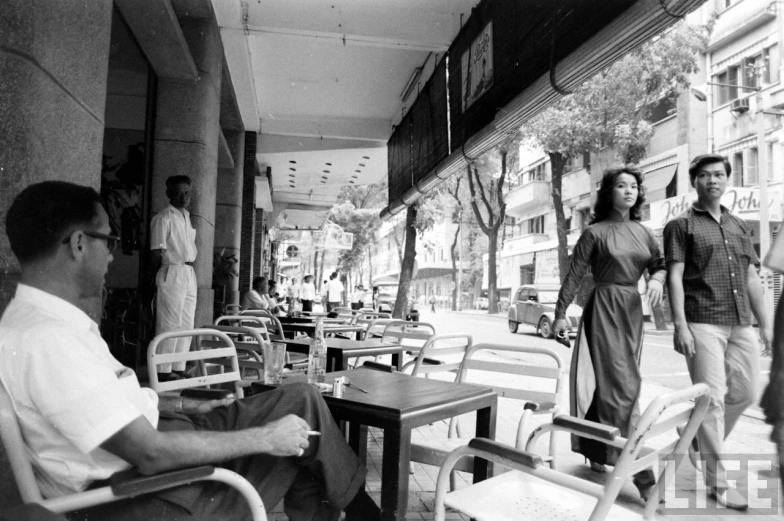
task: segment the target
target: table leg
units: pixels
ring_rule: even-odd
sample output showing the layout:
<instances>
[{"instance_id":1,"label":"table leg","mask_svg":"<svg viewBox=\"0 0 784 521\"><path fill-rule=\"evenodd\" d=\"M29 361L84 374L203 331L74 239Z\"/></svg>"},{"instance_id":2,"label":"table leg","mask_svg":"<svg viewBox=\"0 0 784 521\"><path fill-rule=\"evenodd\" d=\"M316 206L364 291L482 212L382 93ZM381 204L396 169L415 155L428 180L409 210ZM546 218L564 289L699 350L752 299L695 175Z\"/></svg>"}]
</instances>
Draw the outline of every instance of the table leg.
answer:
<instances>
[{"instance_id":1,"label":"table leg","mask_svg":"<svg viewBox=\"0 0 784 521\"><path fill-rule=\"evenodd\" d=\"M381 515L381 521L405 520L407 507L409 478L411 429L410 424L404 423L399 429L390 427L384 429L384 437L382 467Z\"/></svg>"},{"instance_id":2,"label":"table leg","mask_svg":"<svg viewBox=\"0 0 784 521\"><path fill-rule=\"evenodd\" d=\"M482 437L491 439L495 439L496 423L496 411L497 401L491 406L477 410L476 431L476 437ZM477 483L493 475L493 463L480 458L474 458L473 482Z\"/></svg>"}]
</instances>

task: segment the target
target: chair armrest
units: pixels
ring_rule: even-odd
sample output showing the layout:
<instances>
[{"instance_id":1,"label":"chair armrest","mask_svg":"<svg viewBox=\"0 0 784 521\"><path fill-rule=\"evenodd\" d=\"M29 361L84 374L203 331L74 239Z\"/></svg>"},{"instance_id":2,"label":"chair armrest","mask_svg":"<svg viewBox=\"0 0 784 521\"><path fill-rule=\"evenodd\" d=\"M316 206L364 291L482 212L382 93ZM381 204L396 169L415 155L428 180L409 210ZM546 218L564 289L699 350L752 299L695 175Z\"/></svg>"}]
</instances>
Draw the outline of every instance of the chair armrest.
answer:
<instances>
[{"instance_id":1,"label":"chair armrest","mask_svg":"<svg viewBox=\"0 0 784 521\"><path fill-rule=\"evenodd\" d=\"M358 368L362 368L384 372L388 372L391 373L396 372L396 368L391 365L380 363L372 361L365 361L363 365Z\"/></svg>"},{"instance_id":2,"label":"chair armrest","mask_svg":"<svg viewBox=\"0 0 784 521\"><path fill-rule=\"evenodd\" d=\"M181 390L180 396L189 398L211 400L217 400L226 398L236 395L233 391L226 389L210 389L189 388Z\"/></svg>"},{"instance_id":3,"label":"chair armrest","mask_svg":"<svg viewBox=\"0 0 784 521\"><path fill-rule=\"evenodd\" d=\"M202 466L171 471L150 476L142 475L134 468L118 472L110 477L109 485L116 496L135 496L141 494L188 483L214 474L214 466Z\"/></svg>"},{"instance_id":4,"label":"chair armrest","mask_svg":"<svg viewBox=\"0 0 784 521\"><path fill-rule=\"evenodd\" d=\"M530 410L534 412L536 412L540 409L540 405L538 403L534 402L526 402L523 409L526 410Z\"/></svg>"},{"instance_id":5,"label":"chair armrest","mask_svg":"<svg viewBox=\"0 0 784 521\"><path fill-rule=\"evenodd\" d=\"M614 441L620 434L620 430L616 427L609 426L588 420L578 418L565 414L557 416L553 419L552 424L560 428L566 429L578 435L582 433L586 434L608 441Z\"/></svg>"},{"instance_id":6,"label":"chair armrest","mask_svg":"<svg viewBox=\"0 0 784 521\"><path fill-rule=\"evenodd\" d=\"M475 438L469 441L468 446L470 448L490 453L524 466L532 468L536 468L542 465L543 461L539 455L514 448L486 438Z\"/></svg>"}]
</instances>

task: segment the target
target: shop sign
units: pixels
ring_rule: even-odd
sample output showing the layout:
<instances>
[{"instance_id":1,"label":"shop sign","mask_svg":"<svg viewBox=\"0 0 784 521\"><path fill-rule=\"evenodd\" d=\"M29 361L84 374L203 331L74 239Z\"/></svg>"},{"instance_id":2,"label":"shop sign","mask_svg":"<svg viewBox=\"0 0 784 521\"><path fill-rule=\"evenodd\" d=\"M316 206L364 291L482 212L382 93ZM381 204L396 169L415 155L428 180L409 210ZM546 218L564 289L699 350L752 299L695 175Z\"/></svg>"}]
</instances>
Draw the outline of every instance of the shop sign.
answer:
<instances>
[{"instance_id":1,"label":"shop sign","mask_svg":"<svg viewBox=\"0 0 784 521\"><path fill-rule=\"evenodd\" d=\"M721 202L732 213L745 220L752 221L759 221L759 188L738 187L728 189L723 196ZM696 192L691 192L683 195L651 203L650 208L650 220L648 224L655 229L663 228L669 221L688 210L697 198ZM782 206L782 187L781 185L768 188L768 214L770 222L780 222L784 216L784 210Z\"/></svg>"},{"instance_id":2,"label":"shop sign","mask_svg":"<svg viewBox=\"0 0 784 521\"><path fill-rule=\"evenodd\" d=\"M463 94L462 107L464 112L493 85L493 39L492 22L490 22L476 37L467 50L462 54L461 63Z\"/></svg>"}]
</instances>

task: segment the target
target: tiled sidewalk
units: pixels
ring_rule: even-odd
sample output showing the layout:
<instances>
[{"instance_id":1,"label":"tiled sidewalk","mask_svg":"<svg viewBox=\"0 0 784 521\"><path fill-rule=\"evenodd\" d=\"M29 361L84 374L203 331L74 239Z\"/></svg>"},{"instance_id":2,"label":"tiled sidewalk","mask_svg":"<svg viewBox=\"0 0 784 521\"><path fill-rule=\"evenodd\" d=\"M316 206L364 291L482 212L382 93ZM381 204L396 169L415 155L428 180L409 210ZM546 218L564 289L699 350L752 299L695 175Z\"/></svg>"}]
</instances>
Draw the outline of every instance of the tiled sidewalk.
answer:
<instances>
[{"instance_id":1,"label":"tiled sidewalk","mask_svg":"<svg viewBox=\"0 0 784 521\"><path fill-rule=\"evenodd\" d=\"M699 473L686 460L681 466L674 482L665 492L666 505L657 519L672 521L695 521L733 519L767 520L780 519L779 514L784 512L781 508L780 491L774 446L769 440L770 428L759 420L743 416L725 444L725 452L733 456L742 470L750 470L739 474L738 487L745 490L749 484L749 475L757 482L751 482L749 498L750 508L747 512L738 512L717 507L714 501L708 499ZM438 468L413 462L409 482L409 499L406 520L433 520L433 506ZM568 435L559 435L557 439L557 455L560 470L596 482L606 479L610 474L598 474L589 470L582 457L571 452ZM383 431L370 428L368 444L368 474L367 487L372 497L379 503L381 482L380 477ZM519 402L500 398L497 419L497 439L513 445L518 421L522 411ZM641 514L643 507L636 489L630 481L624 485L617 502ZM439 422L416 430L412 439L447 437L447 422ZM642 408L655 397L668 391L665 387L643 383ZM271 521L283 521L288 519L282 512L282 505L278 505L269 516ZM474 432L473 415L461 419L465 434ZM535 416L527 431L547 420L546 416ZM471 475L459 473L458 487L470 482ZM447 519L469 519L459 513L447 514ZM541 441L539 450L546 450L546 440ZM773 499L764 497L768 492Z\"/></svg>"}]
</instances>

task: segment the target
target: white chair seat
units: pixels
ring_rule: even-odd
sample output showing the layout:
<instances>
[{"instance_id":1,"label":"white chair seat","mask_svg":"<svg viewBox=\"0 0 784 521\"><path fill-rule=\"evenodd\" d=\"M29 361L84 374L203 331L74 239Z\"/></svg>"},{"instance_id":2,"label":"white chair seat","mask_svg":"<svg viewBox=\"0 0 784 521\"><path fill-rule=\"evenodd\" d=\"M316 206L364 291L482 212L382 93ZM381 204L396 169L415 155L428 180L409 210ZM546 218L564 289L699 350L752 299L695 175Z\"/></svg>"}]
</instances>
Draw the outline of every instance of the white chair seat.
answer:
<instances>
[{"instance_id":1,"label":"white chair seat","mask_svg":"<svg viewBox=\"0 0 784 521\"><path fill-rule=\"evenodd\" d=\"M453 508L479 521L567 520L571 521L584 520L593 509L598 501L596 497L556 485L536 476L518 471L510 471L497 476L447 494L444 502L446 506ZM642 515L617 505L613 506L605 519L609 521L625 521L642 519Z\"/></svg>"}]
</instances>

